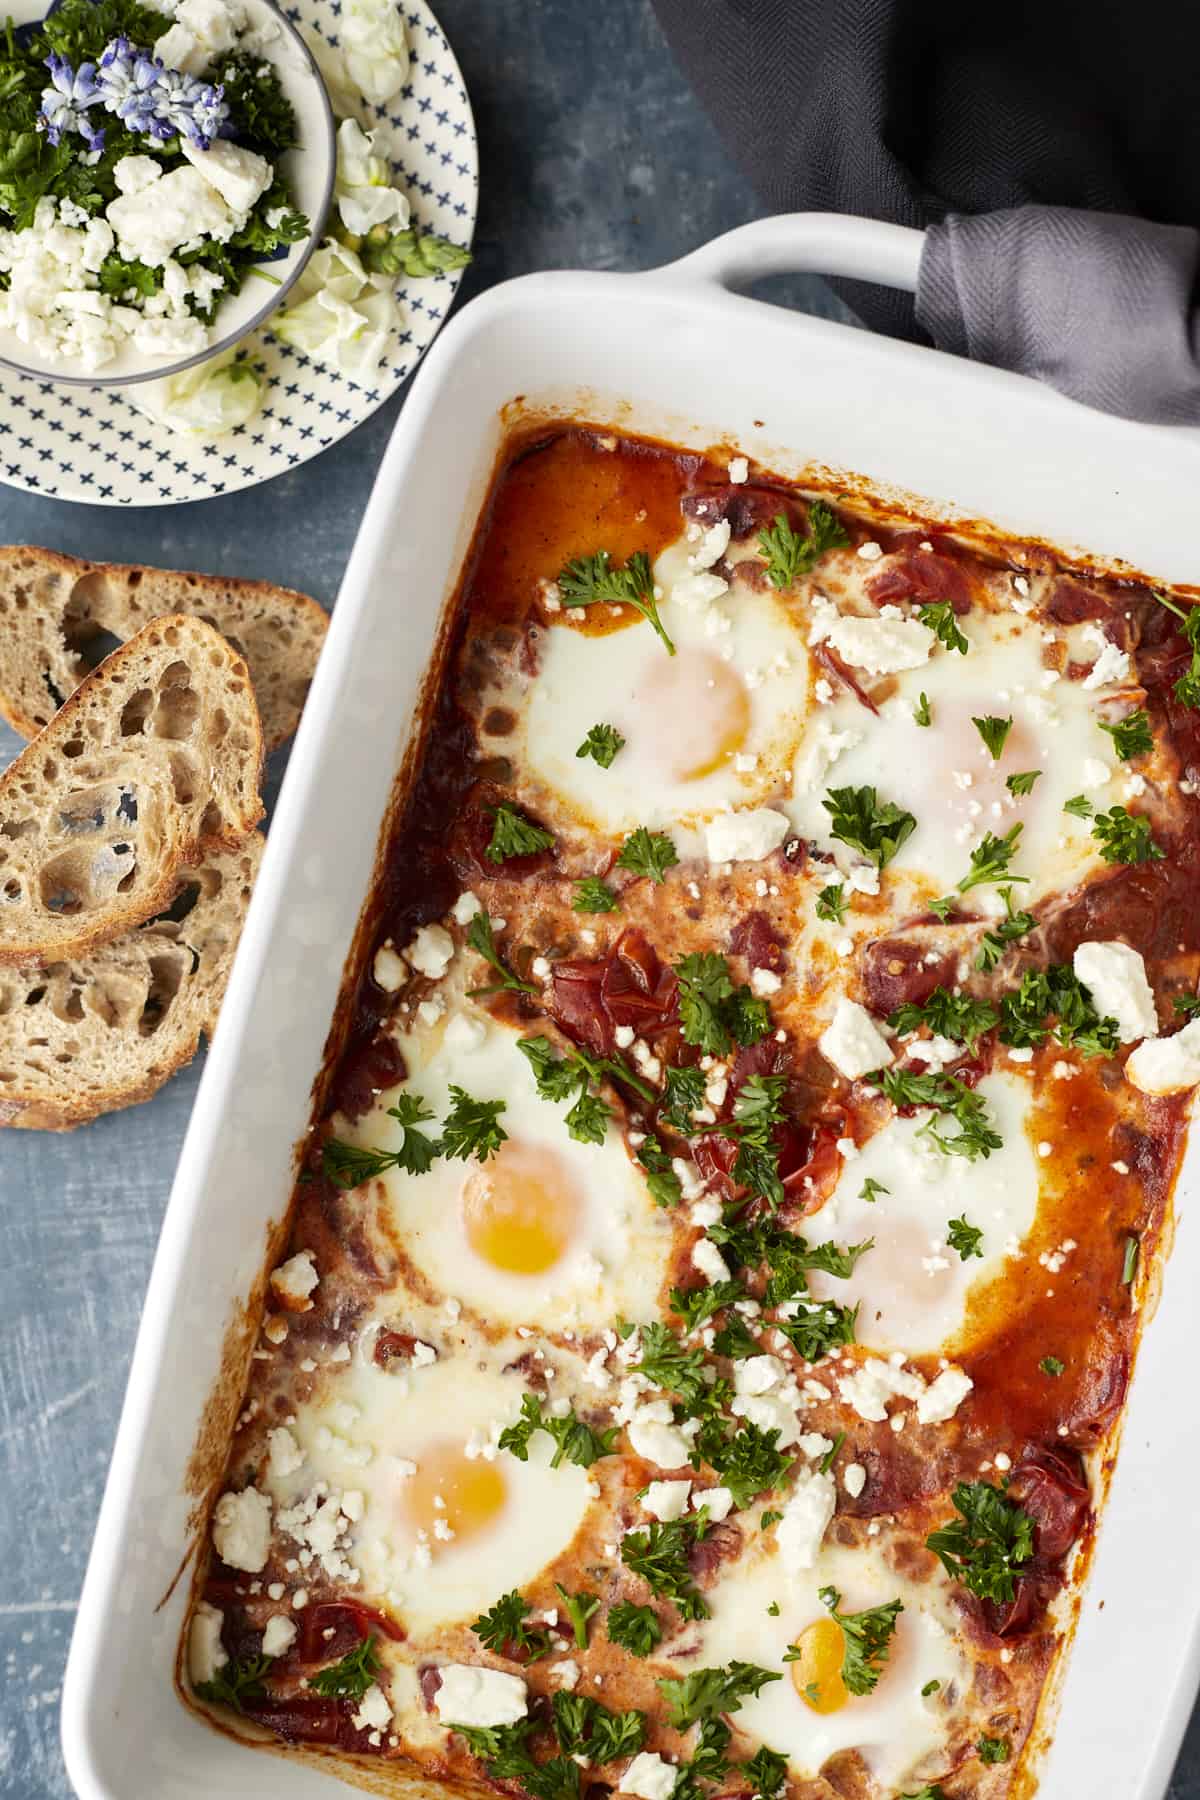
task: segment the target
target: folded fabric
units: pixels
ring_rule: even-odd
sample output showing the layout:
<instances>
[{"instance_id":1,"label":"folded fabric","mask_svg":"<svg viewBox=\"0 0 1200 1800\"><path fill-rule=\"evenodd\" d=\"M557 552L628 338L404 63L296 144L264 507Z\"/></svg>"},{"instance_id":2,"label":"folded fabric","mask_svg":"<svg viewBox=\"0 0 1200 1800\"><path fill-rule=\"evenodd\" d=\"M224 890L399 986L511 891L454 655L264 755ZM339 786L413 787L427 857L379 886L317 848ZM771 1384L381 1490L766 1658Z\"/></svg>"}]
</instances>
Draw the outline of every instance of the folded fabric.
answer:
<instances>
[{"instance_id":1,"label":"folded fabric","mask_svg":"<svg viewBox=\"0 0 1200 1800\"><path fill-rule=\"evenodd\" d=\"M1050 0L998 9L961 0L652 0L672 50L764 202L773 211L832 210L924 227L951 214L980 214L1034 203L1118 213L1177 224L1200 223L1200 72L1194 10L1174 0ZM840 282L847 302L874 328L920 338L911 296Z\"/></svg>"},{"instance_id":2,"label":"folded fabric","mask_svg":"<svg viewBox=\"0 0 1200 1800\"><path fill-rule=\"evenodd\" d=\"M1200 424L1200 233L1193 229L1062 207L1028 206L971 217L954 215L928 229L915 310L918 323L939 348L1040 379L1086 405L1133 419L1171 424Z\"/></svg>"}]
</instances>

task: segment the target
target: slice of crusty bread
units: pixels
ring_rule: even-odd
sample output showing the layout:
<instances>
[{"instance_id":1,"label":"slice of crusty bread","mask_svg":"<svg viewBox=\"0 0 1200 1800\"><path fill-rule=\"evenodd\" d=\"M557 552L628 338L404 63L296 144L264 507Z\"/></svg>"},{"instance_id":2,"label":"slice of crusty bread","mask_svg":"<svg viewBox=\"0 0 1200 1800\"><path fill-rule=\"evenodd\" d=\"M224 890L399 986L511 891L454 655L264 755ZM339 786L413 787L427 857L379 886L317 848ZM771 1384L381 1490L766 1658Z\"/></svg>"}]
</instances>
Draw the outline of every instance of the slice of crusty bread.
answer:
<instances>
[{"instance_id":1,"label":"slice of crusty bread","mask_svg":"<svg viewBox=\"0 0 1200 1800\"><path fill-rule=\"evenodd\" d=\"M260 723L246 664L212 627L194 618L171 616L155 619L86 678L51 723L0 776L0 963L46 963L77 957L138 925L171 903L181 870L217 848L235 848L263 815L259 792L263 747Z\"/></svg>"},{"instance_id":2,"label":"slice of crusty bread","mask_svg":"<svg viewBox=\"0 0 1200 1800\"><path fill-rule=\"evenodd\" d=\"M295 730L327 628L327 616L317 603L301 593L265 582L113 564L96 564L33 546L0 546L0 715L26 738L43 729L98 660L96 649L114 639L124 642L153 618L169 614L192 614L212 624L244 657L250 669L268 749L274 749Z\"/></svg>"},{"instance_id":3,"label":"slice of crusty bread","mask_svg":"<svg viewBox=\"0 0 1200 1800\"><path fill-rule=\"evenodd\" d=\"M264 843L256 831L236 850L219 852L196 869L184 871L174 914L193 902L183 918L164 917L134 929L79 961L0 969L0 1126L62 1131L149 1098L195 1054L202 1033L211 1037Z\"/></svg>"}]
</instances>

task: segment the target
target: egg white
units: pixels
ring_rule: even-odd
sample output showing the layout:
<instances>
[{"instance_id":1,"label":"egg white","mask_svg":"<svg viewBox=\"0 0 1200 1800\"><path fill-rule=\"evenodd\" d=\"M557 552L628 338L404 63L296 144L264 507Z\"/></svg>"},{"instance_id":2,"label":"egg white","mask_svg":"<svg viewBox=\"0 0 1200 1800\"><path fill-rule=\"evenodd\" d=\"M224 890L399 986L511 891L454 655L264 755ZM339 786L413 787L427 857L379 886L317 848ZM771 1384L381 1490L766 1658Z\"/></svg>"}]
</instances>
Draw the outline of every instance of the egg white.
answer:
<instances>
[{"instance_id":1,"label":"egg white","mask_svg":"<svg viewBox=\"0 0 1200 1800\"><path fill-rule=\"evenodd\" d=\"M592 1499L588 1472L566 1462L555 1471L549 1465L555 1447L546 1433L534 1432L525 1464L505 1450L486 1457L479 1448L493 1445L498 1429L518 1418L525 1383L519 1374L481 1366L470 1354L445 1355L428 1368L397 1364L383 1370L371 1360L372 1334L366 1333L352 1362L329 1371L321 1395L298 1407L288 1427L304 1455L302 1466L282 1479L268 1473L264 1482L278 1506L288 1507L322 1481L337 1495L349 1491L363 1496L362 1518L351 1531L348 1559L361 1573L360 1592L382 1596L412 1634L474 1618L505 1592L528 1583L570 1543ZM466 1458L466 1469L491 1472L503 1498L491 1517L478 1531L445 1541L413 1517L412 1498L423 1462L439 1448L461 1451L470 1443L476 1454Z\"/></svg>"},{"instance_id":2,"label":"egg white","mask_svg":"<svg viewBox=\"0 0 1200 1800\"><path fill-rule=\"evenodd\" d=\"M588 636L565 621L551 626L541 637L539 669L517 711L517 732L496 746L517 762L523 793L545 790L583 826L617 835L643 825L653 829L696 824L730 808L760 805L788 778L809 703L809 659L802 625L780 597L739 583L714 602L688 605L671 597L677 581L687 577L687 555L695 546L683 539L660 558L654 570L663 592L659 612L677 650L673 657L644 620L602 636ZM598 722L614 726L626 740L609 769L576 754L589 728ZM745 712L745 727L735 744L722 739L723 701L727 688Z\"/></svg>"},{"instance_id":3,"label":"egg white","mask_svg":"<svg viewBox=\"0 0 1200 1800\"><path fill-rule=\"evenodd\" d=\"M766 1685L756 1698L745 1700L731 1721L735 1727L786 1756L795 1776L812 1778L835 1752L857 1748L877 1781L889 1792L927 1765L939 1772L938 1754L946 1742L949 1703L962 1692L970 1674L955 1643L941 1578L917 1586L888 1566L878 1545L870 1541L851 1550L829 1545L818 1554L814 1570L787 1573L770 1537L758 1537L739 1560L729 1565L707 1596L712 1616L700 1626L697 1657L678 1662L678 1671L741 1659L782 1673L782 1680ZM783 1655L809 1624L827 1613L817 1590L830 1585L840 1593L840 1611L847 1614L901 1599L904 1607L891 1642L888 1660L873 1694L849 1698L842 1710L820 1716L798 1695ZM922 1698L921 1689L936 1680L937 1692ZM767 1610L774 1603L780 1608L776 1617Z\"/></svg>"},{"instance_id":4,"label":"egg white","mask_svg":"<svg viewBox=\"0 0 1200 1800\"><path fill-rule=\"evenodd\" d=\"M671 1245L670 1221L653 1203L612 1122L602 1144L578 1143L568 1135L565 1106L539 1097L532 1070L517 1047L518 1031L496 1022L468 1000L458 999L435 1025L417 1027L398 1040L410 1075L404 1089L424 1099L440 1124L450 1109L449 1085L459 1085L477 1100L504 1100L500 1122L510 1138L493 1161L439 1159L428 1172L412 1176L397 1168L384 1175L386 1216L403 1251L440 1296L456 1299L495 1324L535 1320L544 1327L605 1328L618 1316L651 1316L655 1311ZM561 1257L542 1272L524 1273L498 1266L475 1249L467 1226L467 1200L498 1171L524 1168L545 1171L550 1186L541 1198L551 1203L564 1241ZM398 1145L402 1131L386 1110L396 1096L386 1092L353 1134L359 1141L387 1150Z\"/></svg>"},{"instance_id":5,"label":"egg white","mask_svg":"<svg viewBox=\"0 0 1200 1800\"><path fill-rule=\"evenodd\" d=\"M1003 836L1016 822L1024 827L1011 872L1025 878L1017 890L1017 905L1070 886L1101 863L1087 821L1063 812L1064 801L1086 789L1094 805L1108 807L1123 797L1111 740L1100 730L1097 694L1043 669L1041 628L1027 617L973 613L961 622L971 647L965 656L938 646L924 665L895 677L897 690L875 717L852 696L838 690L830 703L814 707L797 757L791 800L783 805L797 830L845 862L856 860L831 835L823 798L830 787L874 785L880 798L910 811L918 825L888 867L888 874L922 875L942 894L969 872L970 854L987 831ZM1000 757L994 762L972 718L1011 717L1014 721ZM1029 796L1013 796L1005 786L1008 774L1042 771ZM922 692L928 697L932 724L919 727L912 714ZM993 890L977 889L968 894L965 905L985 903ZM1109 779L1088 788L1102 763Z\"/></svg>"},{"instance_id":6,"label":"egg white","mask_svg":"<svg viewBox=\"0 0 1200 1800\"><path fill-rule=\"evenodd\" d=\"M1004 1144L987 1158L973 1161L943 1153L918 1134L932 1116L927 1109L910 1117L896 1116L845 1163L832 1196L812 1220L813 1229L847 1243L875 1239L847 1281L814 1274L810 1283L814 1296L859 1306L856 1336L869 1349L925 1354L946 1350L961 1337L968 1322L972 1290L998 1277L1035 1222L1039 1188L1037 1159L1025 1124L1029 1105L1029 1086L1009 1075L997 1072L980 1082L977 1091L987 1103ZM946 1243L949 1220L962 1216L982 1231L982 1258L963 1259ZM871 1202L861 1197L869 1177L889 1189Z\"/></svg>"}]
</instances>

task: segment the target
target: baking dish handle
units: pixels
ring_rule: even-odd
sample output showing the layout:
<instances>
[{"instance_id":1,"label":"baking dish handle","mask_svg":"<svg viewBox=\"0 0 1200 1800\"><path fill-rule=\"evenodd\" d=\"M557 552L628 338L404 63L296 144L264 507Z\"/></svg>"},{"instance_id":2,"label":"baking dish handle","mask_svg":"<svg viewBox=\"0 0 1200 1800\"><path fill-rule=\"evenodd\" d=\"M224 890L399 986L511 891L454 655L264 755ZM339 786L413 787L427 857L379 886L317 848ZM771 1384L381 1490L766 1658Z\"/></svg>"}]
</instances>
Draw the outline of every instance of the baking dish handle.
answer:
<instances>
[{"instance_id":1,"label":"baking dish handle","mask_svg":"<svg viewBox=\"0 0 1200 1800\"><path fill-rule=\"evenodd\" d=\"M717 238L684 257L655 271L656 275L733 287L770 275L809 272L865 281L915 292L925 233L890 223L831 213L795 213L775 216L747 223Z\"/></svg>"}]
</instances>

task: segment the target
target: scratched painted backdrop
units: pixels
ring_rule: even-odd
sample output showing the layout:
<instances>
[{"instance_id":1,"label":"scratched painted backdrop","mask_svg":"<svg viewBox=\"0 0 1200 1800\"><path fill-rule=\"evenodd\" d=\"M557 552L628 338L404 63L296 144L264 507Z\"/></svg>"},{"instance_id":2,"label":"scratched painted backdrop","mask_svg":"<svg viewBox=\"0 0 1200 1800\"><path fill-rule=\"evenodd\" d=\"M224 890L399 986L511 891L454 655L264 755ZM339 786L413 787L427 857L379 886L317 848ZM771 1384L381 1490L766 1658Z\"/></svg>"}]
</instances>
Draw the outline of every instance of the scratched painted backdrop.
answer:
<instances>
[{"instance_id":1,"label":"scratched painted backdrop","mask_svg":"<svg viewBox=\"0 0 1200 1800\"><path fill-rule=\"evenodd\" d=\"M199 1062L149 1104L66 1136L0 1132L0 1794L26 1800L64 1800L70 1793L58 1745L58 1701L76 1601L102 1490L154 1244L200 1072ZM567 266L634 269L670 259L761 211L673 66L644 0L434 0L463 66L479 123L483 190L476 254L463 294L530 269ZM301 587L331 606L376 466L398 409L397 402L325 457L255 493L139 515L32 499L0 486L0 540L44 543L84 555L263 577ZM1195 1726L1171 1792L1173 1800L1200 1800L1200 1729ZM839 313L838 303L819 281L789 283L788 298L809 310ZM0 766L17 745L0 725ZM272 795L283 770L270 769Z\"/></svg>"}]
</instances>

